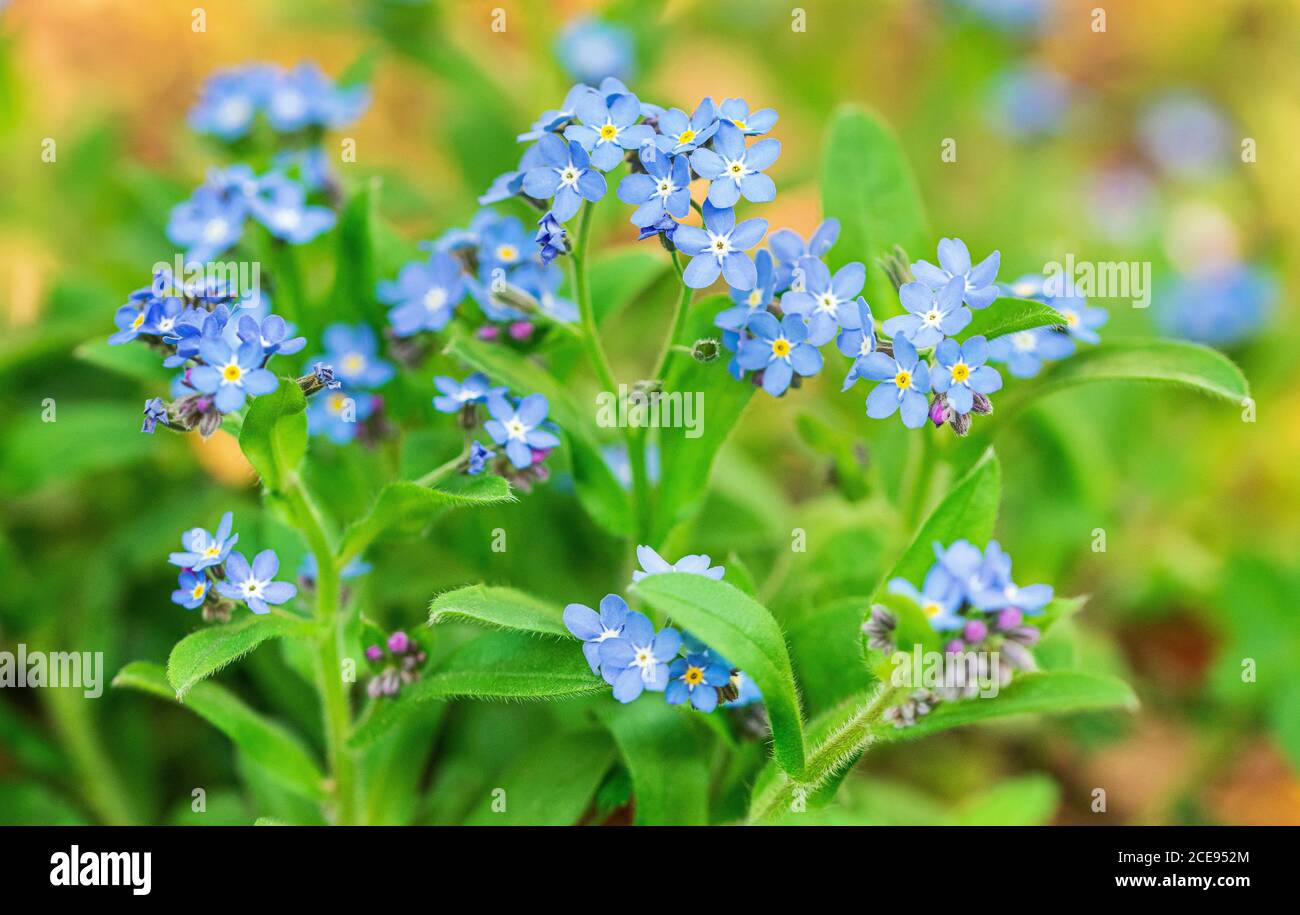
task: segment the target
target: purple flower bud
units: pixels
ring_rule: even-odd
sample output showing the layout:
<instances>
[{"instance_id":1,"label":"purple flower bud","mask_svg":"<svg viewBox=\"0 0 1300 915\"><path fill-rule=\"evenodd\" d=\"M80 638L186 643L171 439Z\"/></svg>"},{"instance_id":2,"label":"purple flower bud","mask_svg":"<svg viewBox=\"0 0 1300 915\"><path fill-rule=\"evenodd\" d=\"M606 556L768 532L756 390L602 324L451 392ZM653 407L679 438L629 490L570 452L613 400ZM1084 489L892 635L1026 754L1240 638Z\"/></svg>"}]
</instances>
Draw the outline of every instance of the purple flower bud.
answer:
<instances>
[{"instance_id":1,"label":"purple flower bud","mask_svg":"<svg viewBox=\"0 0 1300 915\"><path fill-rule=\"evenodd\" d=\"M945 421L946 406L944 401L937 396L932 402L929 411L929 417L932 423L936 426L942 426Z\"/></svg>"},{"instance_id":2,"label":"purple flower bud","mask_svg":"<svg viewBox=\"0 0 1300 915\"><path fill-rule=\"evenodd\" d=\"M1013 629L1020 625L1023 620L1023 615L1020 610L1013 608L1009 608L1003 610L998 613L996 623L998 629L1005 630Z\"/></svg>"},{"instance_id":3,"label":"purple flower bud","mask_svg":"<svg viewBox=\"0 0 1300 915\"><path fill-rule=\"evenodd\" d=\"M365 653L367 659L372 662L379 662L384 656L383 649L377 645L372 645L367 647Z\"/></svg>"},{"instance_id":4,"label":"purple flower bud","mask_svg":"<svg viewBox=\"0 0 1300 915\"><path fill-rule=\"evenodd\" d=\"M982 641L988 635L988 628L985 622L981 620L971 620L965 626L962 632L963 638L970 643L977 643Z\"/></svg>"},{"instance_id":5,"label":"purple flower bud","mask_svg":"<svg viewBox=\"0 0 1300 915\"><path fill-rule=\"evenodd\" d=\"M525 321L518 321L510 324L508 330L511 338L517 341L524 341L530 338L534 329L532 323Z\"/></svg>"},{"instance_id":6,"label":"purple flower bud","mask_svg":"<svg viewBox=\"0 0 1300 915\"><path fill-rule=\"evenodd\" d=\"M479 339L486 341L494 341L498 339L501 333L500 328L493 325L484 325L477 330L476 335Z\"/></svg>"},{"instance_id":7,"label":"purple flower bud","mask_svg":"<svg viewBox=\"0 0 1300 915\"><path fill-rule=\"evenodd\" d=\"M387 643L389 650L395 654L402 654L410 647L410 640L405 632L400 630L390 635Z\"/></svg>"},{"instance_id":8,"label":"purple flower bud","mask_svg":"<svg viewBox=\"0 0 1300 915\"><path fill-rule=\"evenodd\" d=\"M953 639L946 644L945 649L945 653L960 653L964 651L965 645L961 639Z\"/></svg>"},{"instance_id":9,"label":"purple flower bud","mask_svg":"<svg viewBox=\"0 0 1300 915\"><path fill-rule=\"evenodd\" d=\"M541 449L531 448L532 458L532 465L539 465L545 461L550 452L550 449Z\"/></svg>"}]
</instances>

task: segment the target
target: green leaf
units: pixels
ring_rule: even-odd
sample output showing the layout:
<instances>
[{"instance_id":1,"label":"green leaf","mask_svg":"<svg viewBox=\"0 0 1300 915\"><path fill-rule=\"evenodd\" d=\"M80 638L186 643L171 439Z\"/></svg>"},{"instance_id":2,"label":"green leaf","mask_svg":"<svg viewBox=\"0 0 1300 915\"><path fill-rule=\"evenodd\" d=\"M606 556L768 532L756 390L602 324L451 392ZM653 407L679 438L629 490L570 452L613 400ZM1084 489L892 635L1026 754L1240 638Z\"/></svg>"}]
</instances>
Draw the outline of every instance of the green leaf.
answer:
<instances>
[{"instance_id":1,"label":"green leaf","mask_svg":"<svg viewBox=\"0 0 1300 915\"><path fill-rule=\"evenodd\" d=\"M160 436L140 435L142 401L135 404L120 402L86 400L76 403L60 398L55 407L55 422L46 422L42 404L34 399L27 409L11 411L6 418L4 438L0 440L0 491L8 493L34 491L46 486L70 486L92 474L103 472L155 457L166 441Z\"/></svg>"},{"instance_id":2,"label":"green leaf","mask_svg":"<svg viewBox=\"0 0 1300 915\"><path fill-rule=\"evenodd\" d=\"M1060 801L1060 788L1050 776L1043 774L1030 774L1004 780L965 801L956 810L956 825L977 826L1033 826L1048 825Z\"/></svg>"},{"instance_id":3,"label":"green leaf","mask_svg":"<svg viewBox=\"0 0 1300 915\"><path fill-rule=\"evenodd\" d=\"M607 690L609 685L592 673L576 640L556 641L521 632L502 631L485 633L454 651L440 668L403 688L396 698L376 700L349 740L349 745L355 748L363 747L381 735L421 703L460 697L494 700L548 700L572 698Z\"/></svg>"},{"instance_id":4,"label":"green leaf","mask_svg":"<svg viewBox=\"0 0 1300 915\"><path fill-rule=\"evenodd\" d=\"M229 738L283 787L296 793L316 799L323 797L322 783L323 775L312 756L296 736L280 725L264 718L232 693L210 681L193 685L182 705L206 720ZM113 679L113 686L137 689L175 702L175 694L163 668L157 664L137 661L126 665Z\"/></svg>"},{"instance_id":5,"label":"green leaf","mask_svg":"<svg viewBox=\"0 0 1300 915\"><path fill-rule=\"evenodd\" d=\"M731 377L722 358L706 364L697 361L688 355L679 353L671 361L664 384L665 395L679 391L683 399L683 416L688 399L699 406L695 429L677 428L659 430L661 477L655 521L655 542L661 544L676 525L698 510L706 495L711 471L719 450L737 423L756 390L755 386ZM696 306L709 309L709 299Z\"/></svg>"},{"instance_id":6,"label":"green leaf","mask_svg":"<svg viewBox=\"0 0 1300 915\"><path fill-rule=\"evenodd\" d=\"M163 354L139 342L122 345L111 345L100 335L78 345L73 353L76 358L86 363L132 378L154 384L166 384L174 372L163 367Z\"/></svg>"},{"instance_id":7,"label":"green leaf","mask_svg":"<svg viewBox=\"0 0 1300 915\"><path fill-rule=\"evenodd\" d=\"M652 251L642 247L626 247L594 256L589 267L588 282L593 312L598 324L602 324L606 319L629 305L659 279L673 271L663 251L656 246Z\"/></svg>"},{"instance_id":8,"label":"green leaf","mask_svg":"<svg viewBox=\"0 0 1300 915\"><path fill-rule=\"evenodd\" d=\"M632 587L648 603L722 655L753 679L761 690L772 727L775 757L787 772L799 774L804 768L804 739L797 689L784 636L779 626L768 610L752 598L729 583L687 573L668 573L648 576Z\"/></svg>"},{"instance_id":9,"label":"green leaf","mask_svg":"<svg viewBox=\"0 0 1300 915\"><path fill-rule=\"evenodd\" d=\"M838 109L831 124L822 165L821 187L824 216L838 218L842 227L839 239L827 256L833 270L855 259L866 264L868 280L866 295L874 307L896 298L891 281L875 261L898 244L914 256L929 242L923 203L911 170L897 138L877 117L863 110L848 106Z\"/></svg>"},{"instance_id":10,"label":"green leaf","mask_svg":"<svg viewBox=\"0 0 1300 915\"><path fill-rule=\"evenodd\" d=\"M994 532L1000 498L1000 464L990 448L951 489L925 520L909 546L881 582L874 599L880 601L886 582L898 576L919 586L934 562L933 544L937 541L946 546L959 539L966 539L982 548Z\"/></svg>"},{"instance_id":11,"label":"green leaf","mask_svg":"<svg viewBox=\"0 0 1300 915\"><path fill-rule=\"evenodd\" d=\"M306 452L307 442L306 400L299 385L292 378L284 378L275 391L253 399L245 417L239 438L241 449L270 491L279 491L301 462Z\"/></svg>"},{"instance_id":12,"label":"green leaf","mask_svg":"<svg viewBox=\"0 0 1300 915\"><path fill-rule=\"evenodd\" d=\"M517 757L507 770L494 778L493 785L503 790L504 811L494 811L495 796L486 797L466 820L464 825L481 826L566 826L575 824L590 806L596 791L615 759L615 752L608 735L602 731L593 729L574 733L556 734L531 748L530 752Z\"/></svg>"},{"instance_id":13,"label":"green leaf","mask_svg":"<svg viewBox=\"0 0 1300 915\"><path fill-rule=\"evenodd\" d=\"M565 436L579 500L590 516L609 532L618 536L631 534L633 521L628 494L619 483L601 455L599 444L591 433L595 407L582 408L573 400L572 392L530 360L519 358L506 348L465 337L457 337L447 346L448 353L515 391L545 394L549 404L549 418L555 421Z\"/></svg>"},{"instance_id":14,"label":"green leaf","mask_svg":"<svg viewBox=\"0 0 1300 915\"><path fill-rule=\"evenodd\" d=\"M1080 711L1113 708L1137 709L1138 700L1128 685L1120 679L1071 670L1020 673L994 697L943 703L911 727L900 729L881 725L881 740L910 739L968 724L1025 714L1063 714Z\"/></svg>"},{"instance_id":15,"label":"green leaf","mask_svg":"<svg viewBox=\"0 0 1300 915\"><path fill-rule=\"evenodd\" d=\"M516 501L506 480L498 476L485 474L477 477L459 477L450 479L443 484L443 488L430 488L411 481L399 481L387 484L381 491L369 513L349 526L344 534L340 551L340 563L344 565L363 553L374 540L388 532L419 532L443 512L454 508L489 505Z\"/></svg>"},{"instance_id":16,"label":"green leaf","mask_svg":"<svg viewBox=\"0 0 1300 915\"><path fill-rule=\"evenodd\" d=\"M268 639L286 637L310 639L316 632L309 621L292 619L278 615L259 615L251 614L230 623L201 629L188 635L173 647L167 663L167 677L179 700L197 683L213 675L229 664L237 660Z\"/></svg>"},{"instance_id":17,"label":"green leaf","mask_svg":"<svg viewBox=\"0 0 1300 915\"><path fill-rule=\"evenodd\" d=\"M666 705L660 695L654 694L625 705L610 702L597 707L597 716L611 733L632 779L635 808L635 825L705 825L708 819L709 745L701 728L690 717L691 711Z\"/></svg>"},{"instance_id":18,"label":"green leaf","mask_svg":"<svg viewBox=\"0 0 1300 915\"><path fill-rule=\"evenodd\" d=\"M1010 297L997 298L988 308L973 311L973 321L960 333L963 340L976 336L984 336L987 340L1039 327L1055 325L1064 326L1065 318L1058 310L1047 304L1033 300Z\"/></svg>"},{"instance_id":19,"label":"green leaf","mask_svg":"<svg viewBox=\"0 0 1300 915\"><path fill-rule=\"evenodd\" d=\"M1024 386L1018 398L1008 398L1007 410L1024 407L1025 403L1061 389L1094 382L1132 381L1170 384L1191 389L1241 405L1250 397L1249 384L1239 369L1229 358L1210 348L1190 342L1171 340L1107 340L1097 347L1085 350L1054 364L1040 375L1034 384Z\"/></svg>"},{"instance_id":20,"label":"green leaf","mask_svg":"<svg viewBox=\"0 0 1300 915\"><path fill-rule=\"evenodd\" d=\"M441 594L430 603L428 623L432 626L444 622L468 622L496 628L569 637L560 608L526 593L509 588L477 584Z\"/></svg>"},{"instance_id":21,"label":"green leaf","mask_svg":"<svg viewBox=\"0 0 1300 915\"><path fill-rule=\"evenodd\" d=\"M373 179L347 201L339 217L337 265L333 289L331 294L332 312L336 320L346 317L374 320L382 318L382 309L376 297L377 268L375 262L373 241L378 179Z\"/></svg>"}]
</instances>

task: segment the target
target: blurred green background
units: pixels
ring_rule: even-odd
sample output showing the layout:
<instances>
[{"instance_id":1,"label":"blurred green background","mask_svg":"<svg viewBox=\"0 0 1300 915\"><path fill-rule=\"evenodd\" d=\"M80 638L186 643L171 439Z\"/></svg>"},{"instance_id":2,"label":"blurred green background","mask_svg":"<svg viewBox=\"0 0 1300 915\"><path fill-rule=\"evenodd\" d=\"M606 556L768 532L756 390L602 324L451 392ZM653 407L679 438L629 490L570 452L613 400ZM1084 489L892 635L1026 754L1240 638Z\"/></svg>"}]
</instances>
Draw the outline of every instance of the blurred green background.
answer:
<instances>
[{"instance_id":1,"label":"blurred green background","mask_svg":"<svg viewBox=\"0 0 1300 915\"><path fill-rule=\"evenodd\" d=\"M1300 422L1294 365L1296 263L1300 258L1300 5L1286 1L1110 3L1104 32L1093 31L1095 1L802 2L807 31L793 31L791 5L753 0L596 3L228 0L207 7L206 32L191 31L194 2L15 1L0 17L0 647L104 650L106 677L132 658L159 660L198 620L167 601L175 572L165 562L183 530L232 510L246 538L277 545L293 569L302 548L260 512L253 478L232 438L138 434L141 401L161 390L88 363L75 350L112 332L112 312L172 250L163 233L169 212L224 156L184 124L201 82L219 66L312 59L335 76L360 58L373 68L374 105L353 129L358 162L341 166L345 191L379 178L381 215L412 242L469 222L478 194L521 153L513 138L570 86L554 43L571 22L592 14L627 30L636 48L628 85L643 99L690 110L704 94L779 110L778 199L760 214L807 236L820 220L818 169L826 125L836 105L853 101L878 111L902 137L938 235L963 237L974 253L1001 250L1003 282L1063 259L1151 261L1158 287L1150 310L1112 300L1103 338L1188 334L1222 347L1248 374L1257 404L1253 423L1234 408L1168 389L1094 386L1053 396L998 436L1007 492L999 532L1026 578L1093 598L1076 624L1088 666L1127 677L1144 701L1136 716L1086 716L957 733L872 754L845 793L855 823L996 820L997 792L1014 792L1041 823L1300 823ZM7 689L0 693L0 822L241 822L294 805L202 721L141 695ZM803 441L795 418L808 412L862 440L875 485L895 485L903 431L864 418L860 399L824 377L781 400L757 399L730 445L706 511L673 543L676 552L738 553L779 606L786 581L812 582L820 599L868 591L899 545L882 541L868 501L851 502L832 485L827 457ZM434 592L476 580L515 585L560 601L593 600L622 575L621 549L588 520L561 478L508 507L451 516L421 540L371 552L376 569L361 586L366 610L389 627L419 627ZM417 822L456 821L459 800L547 730L552 709L456 705L432 713L420 751L470 746L474 766L416 768L409 788ZM251 701L319 740L320 719L299 658L273 644L224 678ZM608 325L613 361L650 366L641 342L667 325L670 291L652 289ZM797 674L802 645L842 639L845 666L856 663L857 607L828 611L785 608ZM330 507L346 518L368 503L368 456L327 459ZM1261 302L1199 293L1238 271L1272 284ZM622 216L598 226L602 249L634 243ZM308 281L327 289L334 234L310 246L323 271ZM509 552L490 553L489 532L508 518ZM789 553L791 527L809 531L809 552ZM1089 813L1093 788L1107 788L1108 813ZM190 813L193 788L207 790L208 814ZM1258 681L1242 683L1242 659L1257 660ZM491 31L494 8L507 10L507 30ZM41 421L45 399L54 398L57 422ZM809 706L819 703L815 678L803 684ZM41 159L46 138L58 144L55 163ZM944 140L956 140L957 161L942 160ZM1255 161L1242 162L1242 139L1254 140Z\"/></svg>"}]
</instances>

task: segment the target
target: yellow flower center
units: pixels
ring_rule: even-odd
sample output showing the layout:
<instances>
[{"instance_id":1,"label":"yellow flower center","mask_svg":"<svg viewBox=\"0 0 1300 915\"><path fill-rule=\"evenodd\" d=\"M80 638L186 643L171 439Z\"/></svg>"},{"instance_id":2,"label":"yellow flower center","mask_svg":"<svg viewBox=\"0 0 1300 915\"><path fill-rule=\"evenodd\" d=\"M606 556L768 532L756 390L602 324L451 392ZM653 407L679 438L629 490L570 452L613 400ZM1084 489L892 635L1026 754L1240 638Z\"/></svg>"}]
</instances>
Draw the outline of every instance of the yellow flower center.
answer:
<instances>
[{"instance_id":1,"label":"yellow flower center","mask_svg":"<svg viewBox=\"0 0 1300 915\"><path fill-rule=\"evenodd\" d=\"M611 123L608 123L600 128L600 139L606 141L612 141L618 135L618 128Z\"/></svg>"},{"instance_id":2,"label":"yellow flower center","mask_svg":"<svg viewBox=\"0 0 1300 915\"><path fill-rule=\"evenodd\" d=\"M334 413L338 413L342 411L347 398L342 394L337 393L330 395L328 402L329 409Z\"/></svg>"},{"instance_id":3,"label":"yellow flower center","mask_svg":"<svg viewBox=\"0 0 1300 915\"><path fill-rule=\"evenodd\" d=\"M738 162L732 162L729 167L729 171L733 174L741 174L743 171L743 165Z\"/></svg>"},{"instance_id":4,"label":"yellow flower center","mask_svg":"<svg viewBox=\"0 0 1300 915\"><path fill-rule=\"evenodd\" d=\"M1064 311L1063 315L1067 324L1072 327L1076 327L1080 322L1079 316L1074 311Z\"/></svg>"},{"instance_id":5,"label":"yellow flower center","mask_svg":"<svg viewBox=\"0 0 1300 915\"><path fill-rule=\"evenodd\" d=\"M940 605L936 602L931 601L924 604L922 609L925 616L931 618L939 615L942 609Z\"/></svg>"},{"instance_id":6,"label":"yellow flower center","mask_svg":"<svg viewBox=\"0 0 1300 915\"><path fill-rule=\"evenodd\" d=\"M204 596L206 585L203 581L195 585L191 593L193 598L198 599Z\"/></svg>"},{"instance_id":7,"label":"yellow flower center","mask_svg":"<svg viewBox=\"0 0 1300 915\"><path fill-rule=\"evenodd\" d=\"M786 338L781 337L772 341L771 347L773 355L779 357L784 357L788 356L791 350L790 342Z\"/></svg>"},{"instance_id":8,"label":"yellow flower center","mask_svg":"<svg viewBox=\"0 0 1300 915\"><path fill-rule=\"evenodd\" d=\"M690 686L701 684L704 679L704 673L703 669L696 666L688 666L683 676L683 680Z\"/></svg>"},{"instance_id":9,"label":"yellow flower center","mask_svg":"<svg viewBox=\"0 0 1300 915\"><path fill-rule=\"evenodd\" d=\"M242 376L242 369L237 363L231 363L224 368L222 373L224 381L233 383L239 381Z\"/></svg>"},{"instance_id":10,"label":"yellow flower center","mask_svg":"<svg viewBox=\"0 0 1300 915\"><path fill-rule=\"evenodd\" d=\"M897 387L901 389L905 389L911 387L912 377L910 372L906 370L900 370L896 375L894 380Z\"/></svg>"},{"instance_id":11,"label":"yellow flower center","mask_svg":"<svg viewBox=\"0 0 1300 915\"><path fill-rule=\"evenodd\" d=\"M688 128L681 133L678 137L679 144L686 144L691 142L695 138L696 134L693 130Z\"/></svg>"},{"instance_id":12,"label":"yellow flower center","mask_svg":"<svg viewBox=\"0 0 1300 915\"><path fill-rule=\"evenodd\" d=\"M756 287L749 295L746 302L752 307L759 305L762 300L762 292Z\"/></svg>"},{"instance_id":13,"label":"yellow flower center","mask_svg":"<svg viewBox=\"0 0 1300 915\"><path fill-rule=\"evenodd\" d=\"M220 549L216 545L212 545L204 550L204 557L214 557L219 555Z\"/></svg>"},{"instance_id":14,"label":"yellow flower center","mask_svg":"<svg viewBox=\"0 0 1300 915\"><path fill-rule=\"evenodd\" d=\"M342 360L345 371L350 374L354 374L361 371L365 365L365 359L361 354L353 353L348 355Z\"/></svg>"},{"instance_id":15,"label":"yellow flower center","mask_svg":"<svg viewBox=\"0 0 1300 915\"><path fill-rule=\"evenodd\" d=\"M501 244L496 250L497 258L502 261L511 261L517 258L518 252L516 248L512 245L506 244Z\"/></svg>"},{"instance_id":16,"label":"yellow flower center","mask_svg":"<svg viewBox=\"0 0 1300 915\"><path fill-rule=\"evenodd\" d=\"M139 329L145 321L146 315L142 310L132 322L132 329Z\"/></svg>"},{"instance_id":17,"label":"yellow flower center","mask_svg":"<svg viewBox=\"0 0 1300 915\"><path fill-rule=\"evenodd\" d=\"M746 130L747 128L746 122L742 120L736 120L732 122L736 128L742 131Z\"/></svg>"},{"instance_id":18,"label":"yellow flower center","mask_svg":"<svg viewBox=\"0 0 1300 915\"><path fill-rule=\"evenodd\" d=\"M963 362L959 362L951 368L951 374L953 382L964 382L970 377L970 367Z\"/></svg>"}]
</instances>

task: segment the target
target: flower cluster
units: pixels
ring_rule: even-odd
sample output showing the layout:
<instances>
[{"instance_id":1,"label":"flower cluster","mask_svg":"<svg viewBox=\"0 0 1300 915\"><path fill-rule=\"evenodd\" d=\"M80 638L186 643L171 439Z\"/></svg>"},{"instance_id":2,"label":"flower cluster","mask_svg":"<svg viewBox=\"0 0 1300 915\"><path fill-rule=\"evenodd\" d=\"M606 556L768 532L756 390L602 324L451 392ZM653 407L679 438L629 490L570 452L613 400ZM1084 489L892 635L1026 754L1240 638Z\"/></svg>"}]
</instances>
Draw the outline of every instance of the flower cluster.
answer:
<instances>
[{"instance_id":1,"label":"flower cluster","mask_svg":"<svg viewBox=\"0 0 1300 915\"><path fill-rule=\"evenodd\" d=\"M480 407L485 407L489 418L481 426L505 455L497 461L497 472L527 491L533 483L545 480L549 474L544 462L552 450L560 445L556 424L547 420L549 404L545 395L533 393L515 401L504 386L493 387L483 373L473 373L461 383L448 376L435 376L434 383L440 393L433 400L434 408L439 412L459 415L462 428L473 431L481 422ZM498 453L473 439L465 457L465 472L474 475L481 473Z\"/></svg>"},{"instance_id":2,"label":"flower cluster","mask_svg":"<svg viewBox=\"0 0 1300 915\"><path fill-rule=\"evenodd\" d=\"M208 79L201 91L199 100L189 114L189 124L195 131L229 141L240 139L251 133L260 112L274 131L284 134L344 127L359 118L371 101L369 90L364 85L339 86L325 76L315 64L303 62L291 70L268 64L248 65L219 71Z\"/></svg>"},{"instance_id":3,"label":"flower cluster","mask_svg":"<svg viewBox=\"0 0 1300 915\"><path fill-rule=\"evenodd\" d=\"M157 271L150 286L134 291L114 315L118 331L107 339L111 346L140 341L162 354L164 367L182 369L173 384L171 404L155 397L146 402L143 432L152 433L158 423L180 430L198 429L205 438L219 428L222 416L242 409L248 397L269 393L279 385L278 377L265 366L275 354L292 355L306 346L305 338L292 336L291 328L280 316L265 313L266 301L239 297L226 282L180 278L166 268ZM299 381L306 388L312 378ZM318 371L328 373L328 367L321 366Z\"/></svg>"},{"instance_id":4,"label":"flower cluster","mask_svg":"<svg viewBox=\"0 0 1300 915\"><path fill-rule=\"evenodd\" d=\"M373 698L392 697L397 695L402 686L420 679L422 669L427 660L427 653L403 631L398 630L389 635L383 646L372 644L365 649L365 656L374 674L367 687L368 694Z\"/></svg>"},{"instance_id":5,"label":"flower cluster","mask_svg":"<svg viewBox=\"0 0 1300 915\"><path fill-rule=\"evenodd\" d=\"M232 550L240 536L233 533L233 514L227 511L223 516L215 533L196 527L181 536L183 551L170 553L171 564L181 567L177 588L172 595L172 602L191 610L201 608L204 620L229 621L235 602L243 602L254 614L268 614L272 605L284 604L296 595L297 589L293 584L274 580L279 568L279 559L273 550L264 550L256 555L251 564L242 553Z\"/></svg>"},{"instance_id":6,"label":"flower cluster","mask_svg":"<svg viewBox=\"0 0 1300 915\"><path fill-rule=\"evenodd\" d=\"M564 610L564 623L571 633L583 642L582 650L592 671L611 685L614 698L623 703L631 702L645 691L663 692L669 705L687 704L702 712L712 712L718 705L739 706L761 701L761 693L752 681L718 654L689 635L669 626L657 631L649 617L630 609L624 599L616 594L608 594L600 603L598 611L581 604L571 603ZM642 568L632 574L634 583L649 575L676 572L702 575L719 581L724 575L722 566L711 566L708 555L686 556L671 565L649 546L638 546L637 552Z\"/></svg>"},{"instance_id":7,"label":"flower cluster","mask_svg":"<svg viewBox=\"0 0 1300 915\"><path fill-rule=\"evenodd\" d=\"M210 169L205 181L190 197L172 210L167 227L167 236L171 242L186 249L185 263L208 261L223 254L241 241L249 218L260 224L275 239L295 245L305 244L334 227L337 214L328 207L309 203L309 187L276 168L258 176L248 165L238 164L225 169Z\"/></svg>"}]
</instances>

